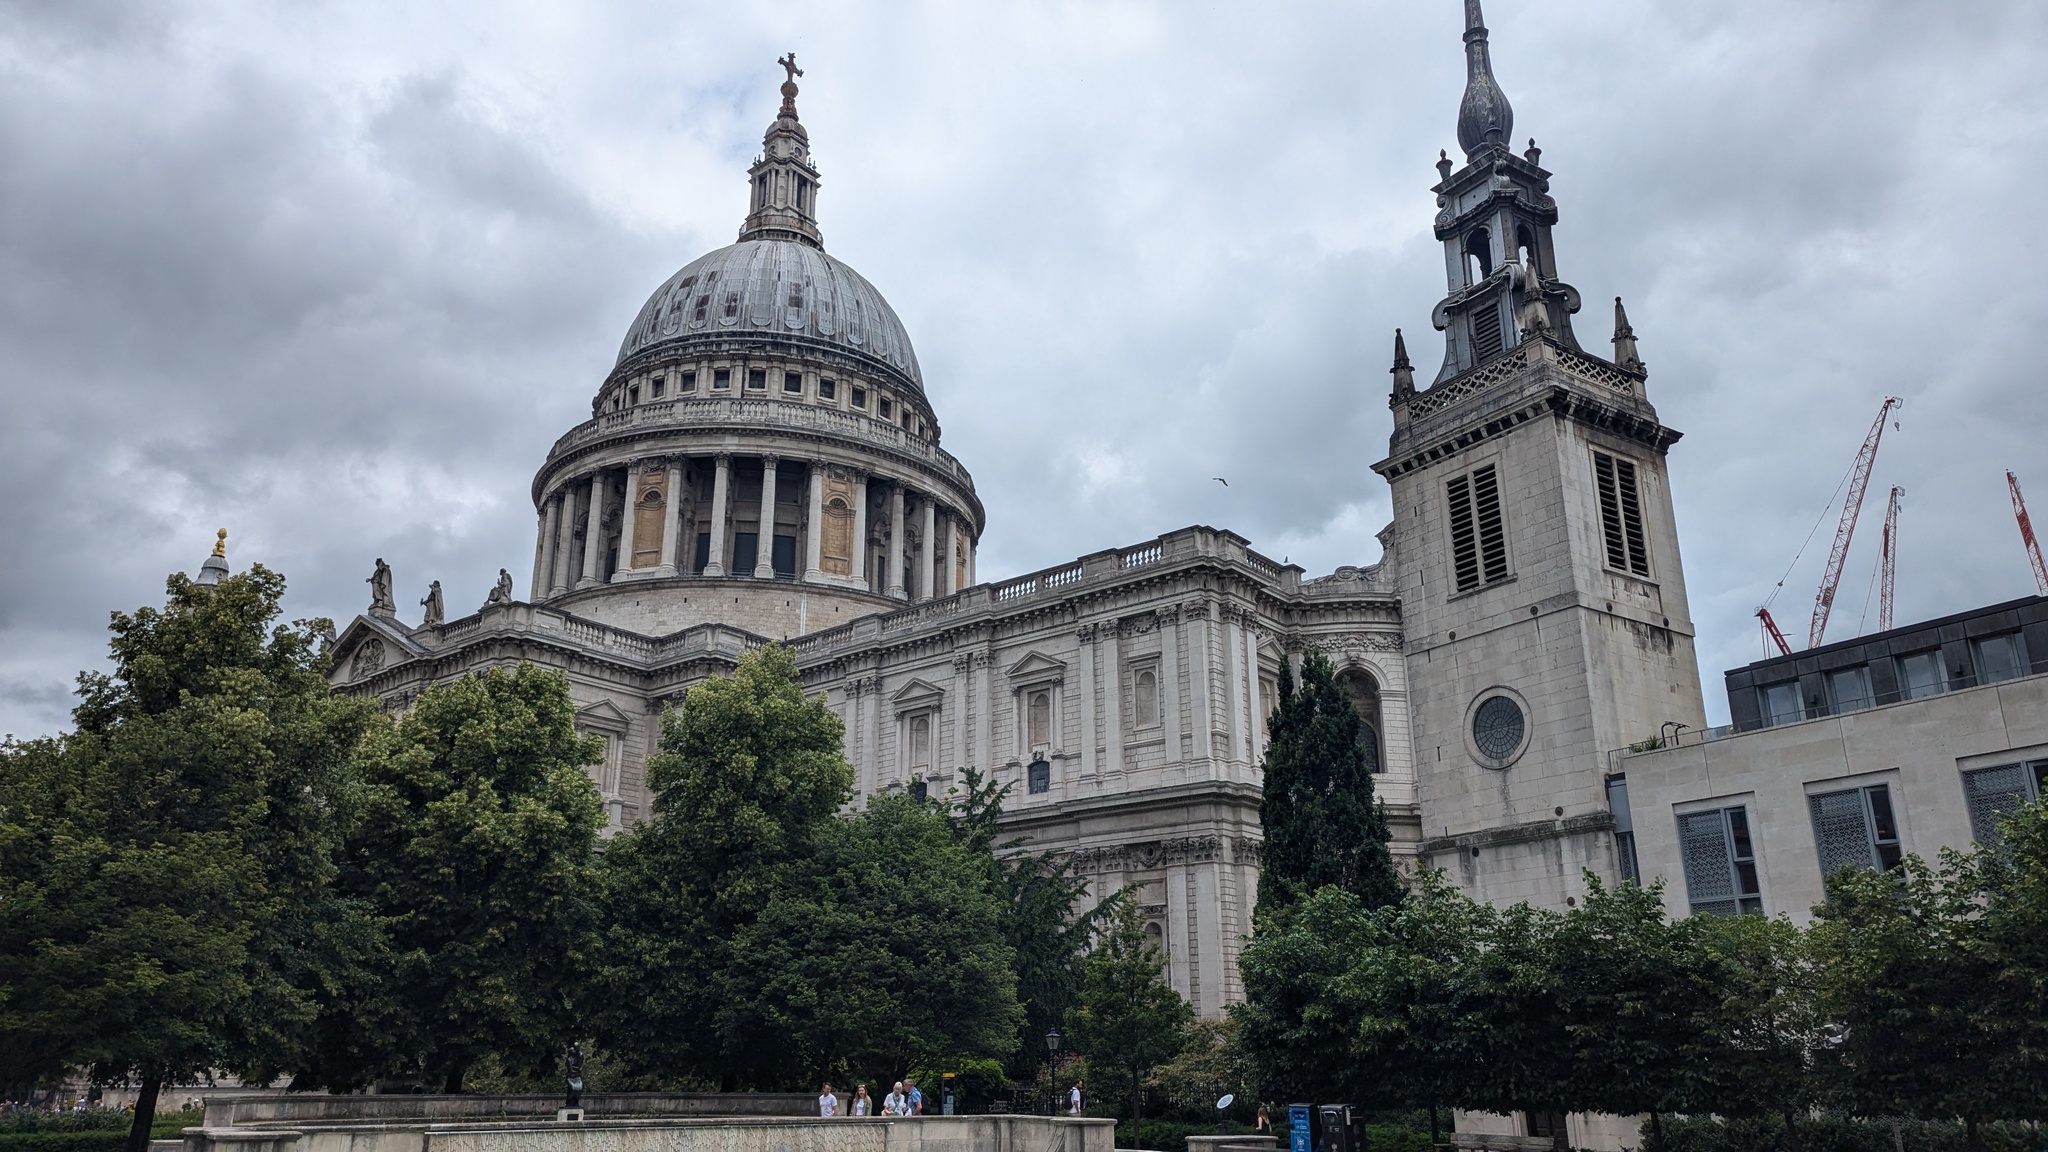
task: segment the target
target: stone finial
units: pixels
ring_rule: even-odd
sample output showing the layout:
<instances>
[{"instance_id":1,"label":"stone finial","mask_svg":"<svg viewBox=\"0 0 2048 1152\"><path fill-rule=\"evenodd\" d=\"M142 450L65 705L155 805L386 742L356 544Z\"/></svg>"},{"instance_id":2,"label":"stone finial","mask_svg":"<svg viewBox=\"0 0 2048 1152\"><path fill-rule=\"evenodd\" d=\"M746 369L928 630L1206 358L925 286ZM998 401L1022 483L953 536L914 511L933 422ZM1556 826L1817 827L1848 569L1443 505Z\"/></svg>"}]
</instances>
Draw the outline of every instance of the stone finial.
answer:
<instances>
[{"instance_id":1,"label":"stone finial","mask_svg":"<svg viewBox=\"0 0 2048 1152\"><path fill-rule=\"evenodd\" d=\"M1454 166L1453 162L1449 160L1446 150L1440 149L1440 155L1436 165L1441 181L1448 181Z\"/></svg>"},{"instance_id":2,"label":"stone finial","mask_svg":"<svg viewBox=\"0 0 2048 1152\"><path fill-rule=\"evenodd\" d=\"M1506 148L1513 129L1513 114L1510 104L1491 73L1487 29L1484 25L1480 0L1465 0L1466 28L1463 38L1467 50L1468 78L1457 121L1457 138L1469 159L1483 150Z\"/></svg>"},{"instance_id":3,"label":"stone finial","mask_svg":"<svg viewBox=\"0 0 2048 1152\"><path fill-rule=\"evenodd\" d=\"M228 532L225 528L217 529L216 541L211 553L204 561L195 582L200 586L213 587L231 571L226 560L225 544Z\"/></svg>"},{"instance_id":4,"label":"stone finial","mask_svg":"<svg viewBox=\"0 0 2048 1152\"><path fill-rule=\"evenodd\" d=\"M1612 339L1614 346L1614 364L1627 371L1639 373L1646 371L1646 366L1639 356L1635 336L1626 316L1621 297L1617 296L1615 300L1615 333Z\"/></svg>"},{"instance_id":5,"label":"stone finial","mask_svg":"<svg viewBox=\"0 0 2048 1152\"><path fill-rule=\"evenodd\" d=\"M1415 390L1413 369L1405 346L1405 342L1401 329L1397 328L1394 345L1394 359L1391 371L1393 378L1393 398L1396 403L1404 402L1414 396Z\"/></svg>"},{"instance_id":6,"label":"stone finial","mask_svg":"<svg viewBox=\"0 0 2048 1152\"><path fill-rule=\"evenodd\" d=\"M1532 136L1528 142L1528 146L1524 154L1525 160L1533 166L1540 166L1540 160L1542 152Z\"/></svg>"},{"instance_id":7,"label":"stone finial","mask_svg":"<svg viewBox=\"0 0 2048 1152\"><path fill-rule=\"evenodd\" d=\"M796 120L797 116L794 100L799 90L794 78L804 75L804 71L796 66L795 55L792 51L776 61L786 70L786 79L780 90L783 99L780 114Z\"/></svg>"}]
</instances>

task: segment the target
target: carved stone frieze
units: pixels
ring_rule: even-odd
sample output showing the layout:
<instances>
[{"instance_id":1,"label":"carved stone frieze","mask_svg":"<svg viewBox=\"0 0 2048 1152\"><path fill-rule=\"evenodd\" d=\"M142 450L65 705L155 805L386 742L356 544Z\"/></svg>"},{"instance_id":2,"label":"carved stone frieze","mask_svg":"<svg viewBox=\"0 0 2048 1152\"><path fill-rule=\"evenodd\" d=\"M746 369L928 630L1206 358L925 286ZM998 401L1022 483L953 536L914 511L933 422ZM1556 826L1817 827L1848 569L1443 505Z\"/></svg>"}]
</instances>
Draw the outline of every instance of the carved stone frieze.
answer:
<instances>
[{"instance_id":1,"label":"carved stone frieze","mask_svg":"<svg viewBox=\"0 0 2048 1152\"><path fill-rule=\"evenodd\" d=\"M1345 634L1311 636L1303 639L1301 644L1329 655L1337 655L1348 651L1357 652L1400 652L1405 641L1399 633L1344 633Z\"/></svg>"},{"instance_id":2,"label":"carved stone frieze","mask_svg":"<svg viewBox=\"0 0 2048 1152\"><path fill-rule=\"evenodd\" d=\"M1078 873L1087 874L1148 869L1218 860L1223 841L1218 836L1198 836L1114 845L1079 850L1070 856Z\"/></svg>"}]
</instances>

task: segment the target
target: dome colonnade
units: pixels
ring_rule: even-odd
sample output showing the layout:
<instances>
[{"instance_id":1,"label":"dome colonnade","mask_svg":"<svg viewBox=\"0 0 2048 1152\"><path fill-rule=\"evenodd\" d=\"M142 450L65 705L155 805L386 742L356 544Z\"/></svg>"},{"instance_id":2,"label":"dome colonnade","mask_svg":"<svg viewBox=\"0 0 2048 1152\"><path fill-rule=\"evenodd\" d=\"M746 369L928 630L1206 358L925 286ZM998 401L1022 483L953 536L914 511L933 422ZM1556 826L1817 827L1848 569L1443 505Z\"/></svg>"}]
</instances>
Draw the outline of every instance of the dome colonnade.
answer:
<instances>
[{"instance_id":1,"label":"dome colonnade","mask_svg":"<svg viewBox=\"0 0 2048 1152\"><path fill-rule=\"evenodd\" d=\"M974 584L974 552L986 519L967 470L938 446L940 433L907 332L882 295L858 273L825 253L814 213L819 181L794 104L796 70L791 59L780 110L750 171L750 210L737 242L689 263L656 290L638 314L585 422L558 440L533 483L538 529L530 598L623 626L668 632L711 615L769 634L800 635L902 602L944 597ZM706 582L723 582L717 595L706 595Z\"/></svg>"}]
</instances>

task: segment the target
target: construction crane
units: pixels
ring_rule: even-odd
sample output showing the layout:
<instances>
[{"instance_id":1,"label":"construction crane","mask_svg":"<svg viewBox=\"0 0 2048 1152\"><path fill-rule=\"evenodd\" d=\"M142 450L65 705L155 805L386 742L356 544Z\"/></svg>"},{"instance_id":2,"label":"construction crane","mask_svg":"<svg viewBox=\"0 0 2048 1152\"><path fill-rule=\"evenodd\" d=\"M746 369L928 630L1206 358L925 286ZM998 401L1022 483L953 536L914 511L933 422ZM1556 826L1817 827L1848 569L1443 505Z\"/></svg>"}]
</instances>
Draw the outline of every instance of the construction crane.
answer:
<instances>
[{"instance_id":1,"label":"construction crane","mask_svg":"<svg viewBox=\"0 0 2048 1152\"><path fill-rule=\"evenodd\" d=\"M1897 520L1904 489L1896 485L1891 488L1883 530L1880 566L1879 609L1878 632L1891 630L1894 616L1894 580L1896 564Z\"/></svg>"},{"instance_id":2,"label":"construction crane","mask_svg":"<svg viewBox=\"0 0 2048 1152\"><path fill-rule=\"evenodd\" d=\"M2011 498L2017 522L2030 563L2039 595L2048 596L2048 564L2044 564L2042 551L2036 539L2017 479L2014 473L2008 469L2007 476Z\"/></svg>"},{"instance_id":3,"label":"construction crane","mask_svg":"<svg viewBox=\"0 0 2048 1152\"><path fill-rule=\"evenodd\" d=\"M1756 615L1760 620L1768 638L1778 647L1780 655L1791 655L1791 650L1783 633L1771 615L1767 606L1757 608Z\"/></svg>"},{"instance_id":4,"label":"construction crane","mask_svg":"<svg viewBox=\"0 0 2048 1152\"><path fill-rule=\"evenodd\" d=\"M1853 466L1837 532L1816 598L1809 634L1809 647L1818 647L1822 642L1862 503L1885 424L1892 410L1902 403L1898 398L1886 396L1875 421L1860 448Z\"/></svg>"}]
</instances>

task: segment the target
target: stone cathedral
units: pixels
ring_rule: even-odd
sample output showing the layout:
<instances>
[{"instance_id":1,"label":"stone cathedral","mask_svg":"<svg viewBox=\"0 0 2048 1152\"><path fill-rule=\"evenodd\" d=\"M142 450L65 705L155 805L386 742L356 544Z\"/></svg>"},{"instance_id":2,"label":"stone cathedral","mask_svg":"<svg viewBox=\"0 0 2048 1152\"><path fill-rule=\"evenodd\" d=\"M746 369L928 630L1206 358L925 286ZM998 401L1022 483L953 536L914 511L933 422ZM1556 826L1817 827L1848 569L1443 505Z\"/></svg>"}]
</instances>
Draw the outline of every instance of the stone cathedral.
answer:
<instances>
[{"instance_id":1,"label":"stone cathedral","mask_svg":"<svg viewBox=\"0 0 2048 1152\"><path fill-rule=\"evenodd\" d=\"M1074 858L1096 897L1132 887L1179 990L1204 1017L1242 996L1236 963L1257 887L1261 755L1279 667L1311 648L1331 656L1355 702L1403 867L1441 866L1477 896L1562 905L1581 889L1580 869L1616 878L1615 820L1606 793L1607 752L1704 717L1665 463L1678 433L1659 423L1619 300L1610 358L1581 349L1572 327L1580 296L1558 278L1554 204L1536 146L1512 150L1512 110L1493 78L1478 0L1466 0L1467 86L1456 125L1465 163L1440 159L1435 224L1449 284L1431 319L1446 339L1442 366L1423 388L1396 333L1389 452L1374 467L1392 489L1381 563L1315 576L1262 555L1237 533L1196 525L991 583L976 578L976 547L990 526L967 466L945 450L909 334L875 286L827 252L819 222L820 175L796 107L795 59L748 182L748 211L736 242L687 263L635 315L586 420L557 439L531 482L538 536L525 600L507 574L479 612L443 620L437 587L417 628L398 620L381 560L373 605L336 638L335 684L400 709L429 683L525 660L564 672L606 757L592 772L615 829L648 816L643 774L665 707L771 638L791 644L806 683L842 717L861 799L888 790L944 792L968 765L1011 785L1009 829Z\"/></svg>"}]
</instances>

